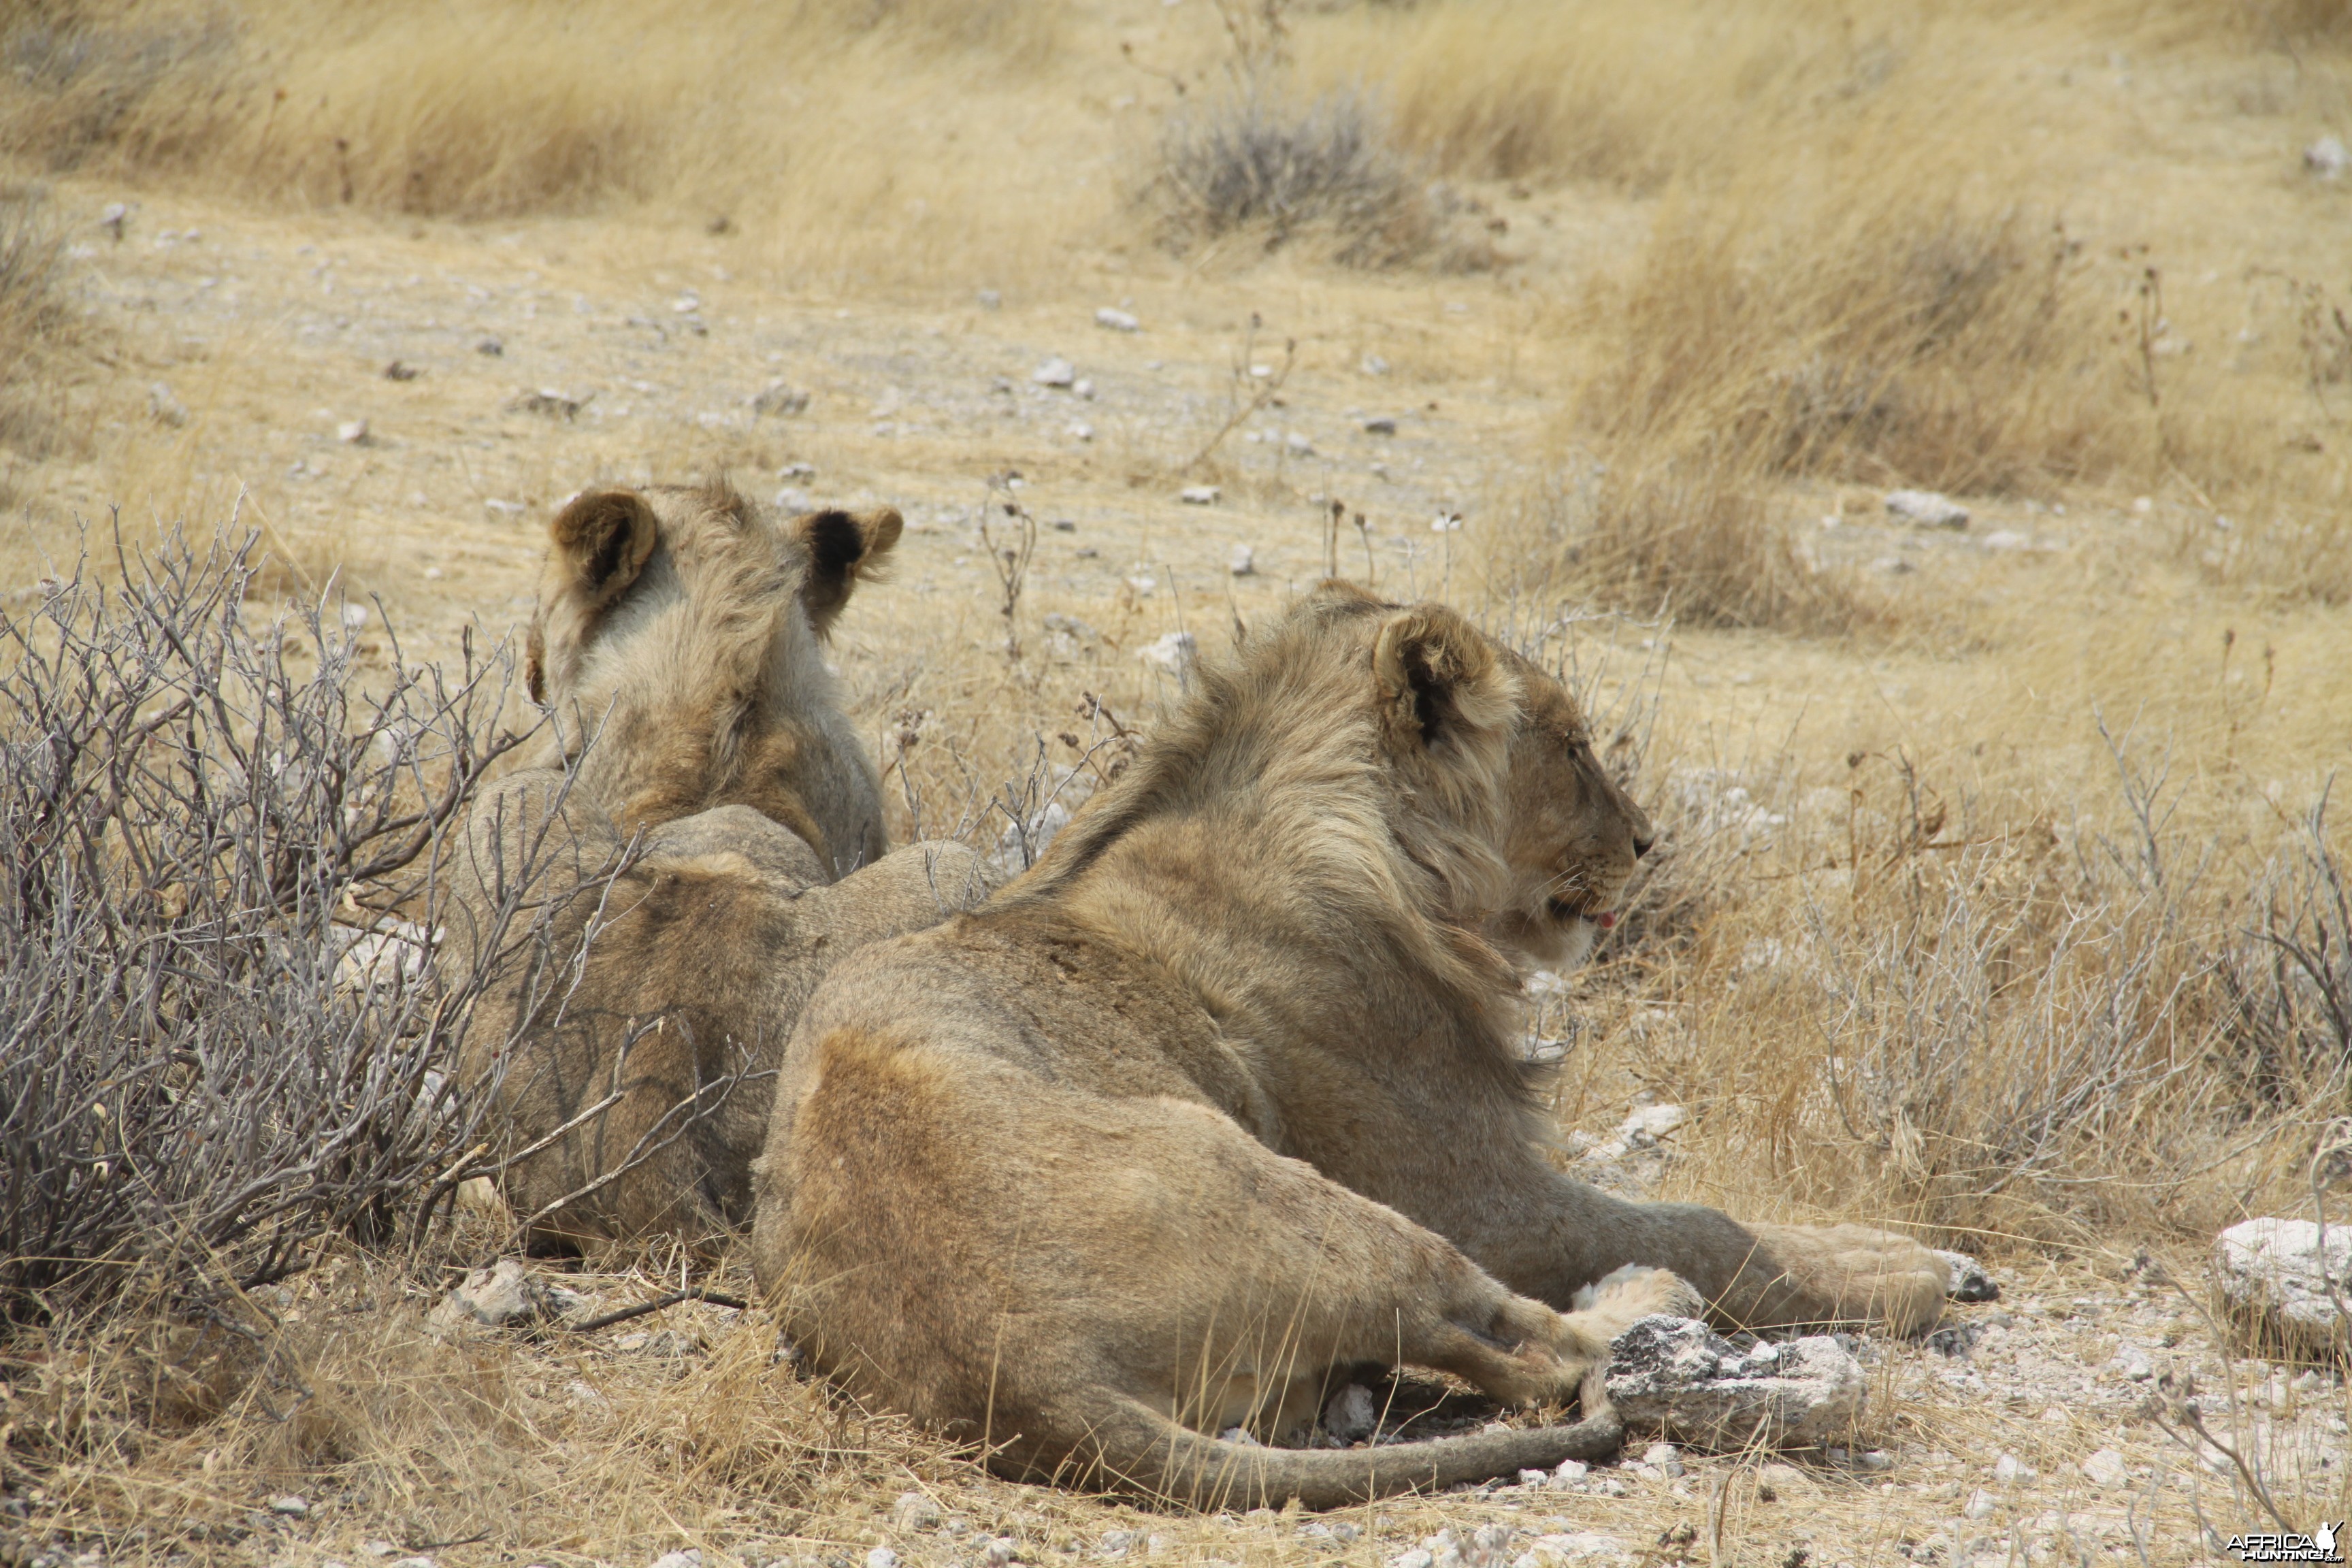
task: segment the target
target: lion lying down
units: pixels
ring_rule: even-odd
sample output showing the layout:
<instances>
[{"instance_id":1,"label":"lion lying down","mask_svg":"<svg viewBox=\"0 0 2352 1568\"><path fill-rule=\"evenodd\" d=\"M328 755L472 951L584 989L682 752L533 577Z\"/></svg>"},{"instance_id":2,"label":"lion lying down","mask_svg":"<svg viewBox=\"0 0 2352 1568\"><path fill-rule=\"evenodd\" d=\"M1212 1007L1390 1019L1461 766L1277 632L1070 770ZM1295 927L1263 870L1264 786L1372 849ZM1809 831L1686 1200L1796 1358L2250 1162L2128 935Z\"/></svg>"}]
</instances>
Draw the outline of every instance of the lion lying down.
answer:
<instances>
[{"instance_id":1,"label":"lion lying down","mask_svg":"<svg viewBox=\"0 0 2352 1568\"><path fill-rule=\"evenodd\" d=\"M1623 1203L1555 1172L1507 1028L1516 975L1498 947L1550 963L1581 958L1621 896L1651 830L1596 761L1580 712L1563 688L1444 608L1396 606L1334 584L1213 671L1122 779L1063 831L1041 863L982 909L842 962L803 1008L788 1048L755 1181L754 1261L762 1286L813 1362L859 1395L988 1447L995 1467L1212 1506L1297 1497L1316 1507L1589 1457L1616 1446L1619 1427L1588 1392L1580 1423L1344 1451L1276 1449L1210 1436L1237 1424L1273 1436L1312 1416L1336 1369L1408 1363L1454 1373L1512 1405L1567 1405L1631 1320L1706 1302L1718 1320L1756 1327L1876 1319L1907 1331L1935 1319L1947 1285L1942 1261L1902 1237L1869 1230L1747 1226L1699 1205Z\"/></svg>"},{"instance_id":2,"label":"lion lying down","mask_svg":"<svg viewBox=\"0 0 2352 1568\"><path fill-rule=\"evenodd\" d=\"M515 951L469 1022L460 1070L495 1092L494 1123L509 1159L504 1194L541 1241L661 1231L705 1236L749 1217L749 1166L764 1132L775 1063L801 1004L831 965L863 942L921 928L983 899L992 883L963 846L929 843L887 854L875 773L840 706L820 645L860 578L871 574L899 536L899 514L823 512L781 521L724 489L584 493L557 514L529 644L531 694L556 710L556 732L541 767L509 777L475 806L453 879L458 949L470 953L529 860L552 861L554 897L583 888L545 927L520 940L529 920L507 927ZM637 858L606 892L597 885L635 837ZM583 969L572 965L590 920L600 927Z\"/></svg>"}]
</instances>

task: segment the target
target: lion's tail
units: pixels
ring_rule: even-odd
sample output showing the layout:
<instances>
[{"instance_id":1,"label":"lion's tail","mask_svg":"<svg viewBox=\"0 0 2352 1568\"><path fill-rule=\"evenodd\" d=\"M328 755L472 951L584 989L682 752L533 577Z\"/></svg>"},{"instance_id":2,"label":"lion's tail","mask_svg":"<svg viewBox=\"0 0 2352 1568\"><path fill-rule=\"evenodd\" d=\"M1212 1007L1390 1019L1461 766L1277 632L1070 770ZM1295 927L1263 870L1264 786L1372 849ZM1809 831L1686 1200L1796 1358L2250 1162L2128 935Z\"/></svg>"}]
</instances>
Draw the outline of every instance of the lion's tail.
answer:
<instances>
[{"instance_id":1,"label":"lion's tail","mask_svg":"<svg viewBox=\"0 0 2352 1568\"><path fill-rule=\"evenodd\" d=\"M1116 1411L1094 1427L1090 1483L1206 1510L1280 1505L1292 1498L1315 1510L1360 1503L1408 1490L1437 1489L1612 1454L1622 1442L1622 1425L1612 1413L1596 1415L1571 1425L1496 1431L1346 1450L1285 1449L1229 1441L1195 1433L1128 1395L1116 1395Z\"/></svg>"}]
</instances>

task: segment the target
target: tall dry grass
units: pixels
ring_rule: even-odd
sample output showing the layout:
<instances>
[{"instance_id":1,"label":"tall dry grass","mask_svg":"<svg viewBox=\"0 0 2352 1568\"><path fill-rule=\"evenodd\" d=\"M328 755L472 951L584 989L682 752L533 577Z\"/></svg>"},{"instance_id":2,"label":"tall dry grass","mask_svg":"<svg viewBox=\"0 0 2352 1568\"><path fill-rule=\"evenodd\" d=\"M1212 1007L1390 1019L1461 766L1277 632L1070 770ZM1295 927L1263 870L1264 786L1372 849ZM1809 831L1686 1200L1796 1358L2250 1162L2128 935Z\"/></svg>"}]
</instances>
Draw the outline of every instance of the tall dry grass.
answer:
<instances>
[{"instance_id":1,"label":"tall dry grass","mask_svg":"<svg viewBox=\"0 0 2352 1568\"><path fill-rule=\"evenodd\" d=\"M38 8L0 26L0 50L22 63L0 86L0 140L56 167L205 187L275 203L461 219L636 210L654 221L745 230L760 258L780 268L845 267L869 279L927 277L973 245L995 246L1008 272L1039 250L1040 211L1068 205L1066 160L1045 177L1031 148L1042 123L1021 105L1055 55L1064 18L1057 7L934 0L801 0L773 7L709 0L651 11L623 0L572 5L509 0L419 16L411 7L357 0L325 6L248 0L231 7L178 5L172 0L95 0Z\"/></svg>"},{"instance_id":2,"label":"tall dry grass","mask_svg":"<svg viewBox=\"0 0 2352 1568\"><path fill-rule=\"evenodd\" d=\"M2334 124L2352 75L2340 10L2294 5L1947 7L1677 5L1568 8L1499 3L1364 11L1301 35L1302 74L1318 84L1353 83L1386 107L1402 149L1456 176L1604 185L1642 200L1649 239L1622 263L1575 281L1546 337L1570 410L1556 434L1609 465L1604 485L1588 485L1578 458L1549 487L1586 507L1540 506L1567 583L1709 623L1843 632L1877 618L1849 584L1810 581L1777 530L1772 508L1792 479L1916 485L1978 494L2048 497L2065 489L2170 491L2238 535L2185 551L2191 568L2270 594L2352 595L2352 536L2343 521L2352 477L2340 443L2307 435L2284 457L2282 433L2335 426L2303 314L2331 262L2296 237L2210 232L2221 187L2116 207L2105 187L2138 131L2113 100L2070 86L2129 84L2126 50L2158 71L2200 70L2231 80L2288 59L2303 123ZM2306 344L2250 364L2215 351L2232 340ZM2192 265L2209 286L2234 268L2241 302L2183 286ZM2264 273L2287 279L2279 300L2261 302Z\"/></svg>"}]
</instances>

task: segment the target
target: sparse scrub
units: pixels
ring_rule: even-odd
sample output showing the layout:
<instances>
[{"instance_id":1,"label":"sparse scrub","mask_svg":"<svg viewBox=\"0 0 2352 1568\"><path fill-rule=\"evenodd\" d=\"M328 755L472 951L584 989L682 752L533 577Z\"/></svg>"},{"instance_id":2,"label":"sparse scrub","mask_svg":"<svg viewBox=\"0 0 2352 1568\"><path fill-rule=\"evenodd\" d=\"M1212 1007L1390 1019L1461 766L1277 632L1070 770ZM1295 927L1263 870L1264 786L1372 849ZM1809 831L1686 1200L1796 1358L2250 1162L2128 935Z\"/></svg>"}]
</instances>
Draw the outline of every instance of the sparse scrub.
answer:
<instances>
[{"instance_id":1,"label":"sparse scrub","mask_svg":"<svg viewBox=\"0 0 2352 1568\"><path fill-rule=\"evenodd\" d=\"M1168 242L1181 249L1244 231L1261 233L1269 250L1312 234L1325 235L1332 258L1344 265L1385 267L1422 258L1440 243L1440 220L1421 184L1388 142L1378 113L1360 95L1339 89L1300 105L1267 79L1259 78L1220 98L1171 113L1164 133L1158 190Z\"/></svg>"},{"instance_id":2,"label":"sparse scrub","mask_svg":"<svg viewBox=\"0 0 2352 1568\"><path fill-rule=\"evenodd\" d=\"M250 546L192 549L171 538L106 586L86 571L47 586L30 615L0 617L0 1315L19 1320L77 1310L128 1292L179 1307L228 1300L305 1269L329 1237L415 1241L467 1164L477 1115L444 1076L485 973L440 973L433 963L438 858L477 777L518 740L492 731L508 691L505 667L471 660L448 678L394 660L366 691L362 642L330 604L270 621L247 599ZM535 920L520 890L498 919L524 933Z\"/></svg>"}]
</instances>

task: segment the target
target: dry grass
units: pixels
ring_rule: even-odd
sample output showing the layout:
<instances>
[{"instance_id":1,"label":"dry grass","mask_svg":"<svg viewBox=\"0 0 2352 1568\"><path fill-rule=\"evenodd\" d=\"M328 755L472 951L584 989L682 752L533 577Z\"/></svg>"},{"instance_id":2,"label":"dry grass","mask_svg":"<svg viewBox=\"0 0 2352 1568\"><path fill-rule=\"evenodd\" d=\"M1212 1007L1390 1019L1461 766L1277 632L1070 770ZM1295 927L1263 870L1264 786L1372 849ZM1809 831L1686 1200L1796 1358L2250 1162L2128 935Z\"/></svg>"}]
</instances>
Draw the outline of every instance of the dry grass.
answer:
<instances>
[{"instance_id":1,"label":"dry grass","mask_svg":"<svg viewBox=\"0 0 2352 1568\"><path fill-rule=\"evenodd\" d=\"M1015 101L1054 55L1059 26L1051 9L1003 4L808 0L769 7L714 0L665 9L656 24L624 0L577 7L502 0L422 26L405 7L360 3L325 7L257 0L230 11L148 0L40 7L8 26L0 47L25 64L0 89L0 134L56 167L194 184L282 203L472 219L619 209L747 232L770 266L920 277L938 265L934 244L968 244L978 224L1017 257L1025 249L1010 205L1038 199L1014 128L972 110ZM942 145L955 147L954 169L925 174ZM923 241L932 217L957 229L953 240Z\"/></svg>"}]
</instances>

